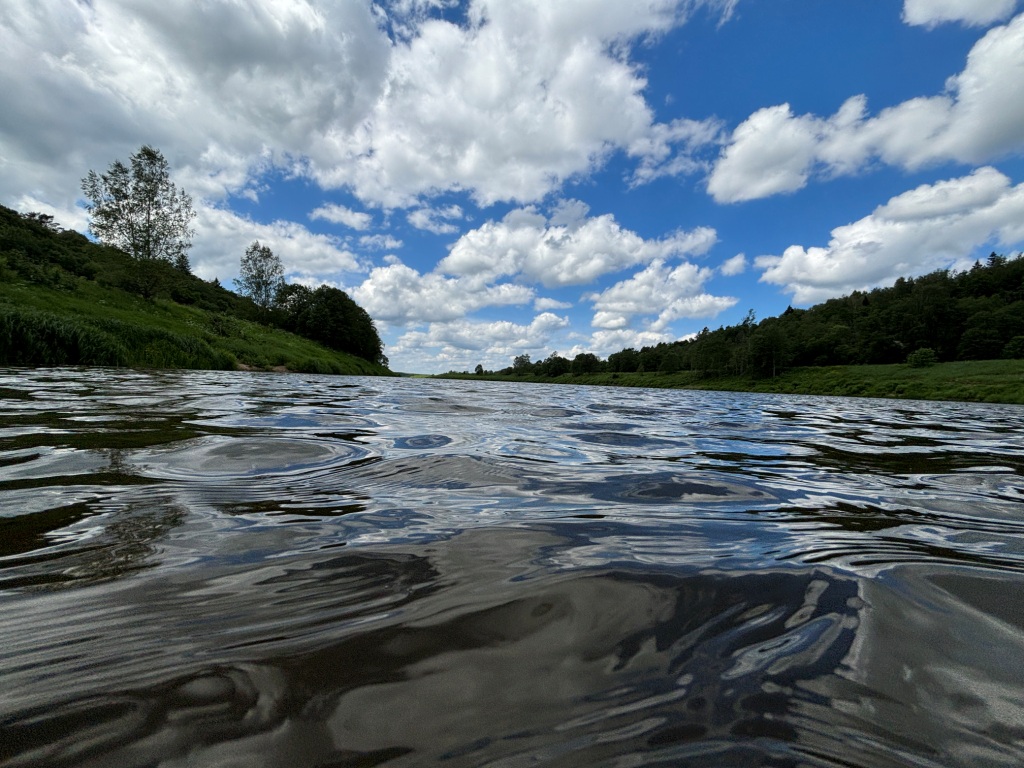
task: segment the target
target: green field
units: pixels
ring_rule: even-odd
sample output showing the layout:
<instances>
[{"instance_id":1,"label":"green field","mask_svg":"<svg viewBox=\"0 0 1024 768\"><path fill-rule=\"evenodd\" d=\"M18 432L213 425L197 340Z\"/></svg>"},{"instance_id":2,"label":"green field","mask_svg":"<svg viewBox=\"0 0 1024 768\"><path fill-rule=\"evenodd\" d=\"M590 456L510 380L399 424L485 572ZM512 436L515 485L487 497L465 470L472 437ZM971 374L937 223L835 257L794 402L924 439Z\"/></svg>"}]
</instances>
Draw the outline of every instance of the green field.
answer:
<instances>
[{"instance_id":1,"label":"green field","mask_svg":"<svg viewBox=\"0 0 1024 768\"><path fill-rule=\"evenodd\" d=\"M157 368L233 369L280 370L332 374L369 375L391 375L386 368L354 356L329 349L301 337L225 313L179 304L166 298L148 299L80 278L58 289L25 282L0 283L0 359L11 365L46 366L75 364Z\"/></svg>"},{"instance_id":2,"label":"green field","mask_svg":"<svg viewBox=\"0 0 1024 768\"><path fill-rule=\"evenodd\" d=\"M447 374L443 377L475 380L530 381L542 383L690 389L933 400L1024 404L1024 360L983 360L944 363L918 368L902 365L875 365L812 367L793 368L773 378L758 379L747 377L702 378L694 372L668 373L624 373L566 374L555 378L491 375Z\"/></svg>"}]
</instances>

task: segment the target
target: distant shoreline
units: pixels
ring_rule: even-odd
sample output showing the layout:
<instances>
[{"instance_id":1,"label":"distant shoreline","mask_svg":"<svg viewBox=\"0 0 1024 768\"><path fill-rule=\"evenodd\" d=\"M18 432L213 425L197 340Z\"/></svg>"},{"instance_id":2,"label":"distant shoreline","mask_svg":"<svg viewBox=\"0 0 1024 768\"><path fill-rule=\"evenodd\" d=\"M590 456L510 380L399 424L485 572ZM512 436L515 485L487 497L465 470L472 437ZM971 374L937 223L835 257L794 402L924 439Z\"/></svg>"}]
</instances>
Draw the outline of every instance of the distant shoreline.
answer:
<instances>
[{"instance_id":1,"label":"distant shoreline","mask_svg":"<svg viewBox=\"0 0 1024 768\"><path fill-rule=\"evenodd\" d=\"M621 373L567 374L555 377L460 373L438 374L432 378L602 386L636 387L881 398L894 399L1024 404L1024 360L984 360L941 363L917 369L904 364L812 367L792 368L773 378L754 378L737 376L704 378L693 372L667 373Z\"/></svg>"}]
</instances>

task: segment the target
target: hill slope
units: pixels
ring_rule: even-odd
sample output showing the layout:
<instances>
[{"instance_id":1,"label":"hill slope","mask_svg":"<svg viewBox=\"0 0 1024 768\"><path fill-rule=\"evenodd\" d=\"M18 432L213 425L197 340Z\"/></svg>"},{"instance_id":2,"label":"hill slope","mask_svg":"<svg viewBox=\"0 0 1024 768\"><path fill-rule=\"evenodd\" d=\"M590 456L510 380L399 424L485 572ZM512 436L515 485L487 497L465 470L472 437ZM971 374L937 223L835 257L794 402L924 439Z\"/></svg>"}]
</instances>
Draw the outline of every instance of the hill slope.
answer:
<instances>
[{"instance_id":1,"label":"hill slope","mask_svg":"<svg viewBox=\"0 0 1024 768\"><path fill-rule=\"evenodd\" d=\"M90 365L216 369L255 368L338 374L391 375L385 365L334 349L257 321L260 312L250 301L223 288L216 282L207 282L162 262L138 263L119 250L95 244L77 232L59 231L44 219L25 217L0 205L0 364L21 366Z\"/></svg>"}]
</instances>

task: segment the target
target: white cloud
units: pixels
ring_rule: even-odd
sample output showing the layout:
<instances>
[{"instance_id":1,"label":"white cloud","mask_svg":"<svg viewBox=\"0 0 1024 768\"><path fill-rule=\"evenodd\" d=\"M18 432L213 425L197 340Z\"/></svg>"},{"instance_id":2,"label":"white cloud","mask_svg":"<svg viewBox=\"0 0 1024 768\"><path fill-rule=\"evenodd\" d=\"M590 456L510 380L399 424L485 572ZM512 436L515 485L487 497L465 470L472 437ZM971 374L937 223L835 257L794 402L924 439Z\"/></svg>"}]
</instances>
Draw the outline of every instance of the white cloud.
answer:
<instances>
[{"instance_id":1,"label":"white cloud","mask_svg":"<svg viewBox=\"0 0 1024 768\"><path fill-rule=\"evenodd\" d=\"M362 247L372 250L394 250L403 248L404 242L390 235L382 234L378 234L359 237L359 242Z\"/></svg>"},{"instance_id":2,"label":"white cloud","mask_svg":"<svg viewBox=\"0 0 1024 768\"><path fill-rule=\"evenodd\" d=\"M566 302L544 297L535 298L533 305L535 310L539 312L548 310L559 309L566 309L570 308L574 305L570 302Z\"/></svg>"},{"instance_id":3,"label":"white cloud","mask_svg":"<svg viewBox=\"0 0 1024 768\"><path fill-rule=\"evenodd\" d=\"M715 230L704 227L687 232L681 231L658 240L646 240L630 230L623 229L610 214L579 220L580 209L575 207L573 220L566 219L566 206L559 206L553 220L548 220L533 208L515 209L498 222L491 221L463 235L439 264L437 269L452 275L472 276L489 281L504 276L521 276L549 287L587 284L603 275L658 259L706 253L717 240ZM558 225L553 223L554 219L571 223Z\"/></svg>"},{"instance_id":4,"label":"white cloud","mask_svg":"<svg viewBox=\"0 0 1024 768\"><path fill-rule=\"evenodd\" d=\"M372 225L372 217L369 213L355 211L345 206L329 203L315 209L308 215L312 219L321 219L334 223L341 224L358 231L364 231Z\"/></svg>"},{"instance_id":5,"label":"white cloud","mask_svg":"<svg viewBox=\"0 0 1024 768\"><path fill-rule=\"evenodd\" d=\"M981 26L1006 19L1014 10L1017 0L904 0L903 20L909 25L932 26L946 22L960 22L973 26Z\"/></svg>"},{"instance_id":6,"label":"white cloud","mask_svg":"<svg viewBox=\"0 0 1024 768\"><path fill-rule=\"evenodd\" d=\"M145 143L174 149L168 161L198 183L192 194L213 197L245 191L268 157L287 167L289 155L321 147L330 134L354 129L382 94L391 48L366 2L345 2L314 6L304 0L236 3L194 3L183 0L96 0L92 2L7 0L0 24L0 85L5 104L0 116L0 136L4 147L0 183L0 198L27 193L68 207L78 195L78 180L91 168L101 169ZM73 115L75 142L67 142L68 118Z\"/></svg>"},{"instance_id":7,"label":"white cloud","mask_svg":"<svg viewBox=\"0 0 1024 768\"><path fill-rule=\"evenodd\" d=\"M449 278L437 273L422 274L397 261L386 266L373 269L366 280L350 292L354 299L375 319L391 324L400 325L455 320L484 307L529 304L534 298L534 291L527 286L508 284L486 285L481 281L470 278Z\"/></svg>"},{"instance_id":8,"label":"white cloud","mask_svg":"<svg viewBox=\"0 0 1024 768\"><path fill-rule=\"evenodd\" d=\"M541 198L571 176L598 167L613 148L627 146L649 130L653 117L642 95L644 81L630 64L607 53L610 41L667 28L674 23L674 0L649 0L634 13L611 3L571 5L552 4L538 0L512 4L479 0L469 9L475 23L463 28L439 19L423 20L414 39L394 47L386 94L354 134L339 136L336 153L314 158L313 173L326 185L351 185L361 198L404 207L418 196L445 189L466 189L483 205L503 200L529 201Z\"/></svg>"},{"instance_id":9,"label":"white cloud","mask_svg":"<svg viewBox=\"0 0 1024 768\"><path fill-rule=\"evenodd\" d=\"M744 273L747 267L747 260L745 254L740 253L724 261L719 268L720 273L725 276L734 276Z\"/></svg>"},{"instance_id":10,"label":"white cloud","mask_svg":"<svg viewBox=\"0 0 1024 768\"><path fill-rule=\"evenodd\" d=\"M460 227L450 222L464 219L464 213L461 207L453 204L442 208L423 207L410 212L407 216L409 223L416 228L439 235L457 233Z\"/></svg>"},{"instance_id":11,"label":"white cloud","mask_svg":"<svg viewBox=\"0 0 1024 768\"><path fill-rule=\"evenodd\" d=\"M831 176L856 172L874 159L913 170L929 164L948 161L977 164L1024 150L1024 14L1007 24L990 30L971 49L964 70L948 81L946 94L915 98L868 117L865 96L850 97L832 117L793 114L788 104L760 109L735 129L728 144L723 150L709 178L708 191L718 202L738 202L798 190L815 174Z\"/></svg>"},{"instance_id":12,"label":"white cloud","mask_svg":"<svg viewBox=\"0 0 1024 768\"><path fill-rule=\"evenodd\" d=\"M697 158L700 150L719 143L721 139L721 122L713 119L702 121L679 119L669 124L654 124L646 135L634 142L629 148L629 154L641 158L640 165L633 174L632 182L634 186L650 182L660 177L686 175L705 170L706 164Z\"/></svg>"},{"instance_id":13,"label":"white cloud","mask_svg":"<svg viewBox=\"0 0 1024 768\"><path fill-rule=\"evenodd\" d=\"M814 303L831 297L890 283L899 276L911 276L950 266L976 249L991 243L1010 245L1024 241L1024 184L1014 187L1008 178L991 167L984 167L967 176L922 186L895 197L864 218L833 230L828 247L789 246L781 256L762 256L755 264L764 271L761 281L783 286L799 304Z\"/></svg>"},{"instance_id":14,"label":"white cloud","mask_svg":"<svg viewBox=\"0 0 1024 768\"><path fill-rule=\"evenodd\" d=\"M601 357L629 348L640 349L645 346L652 346L662 343L674 341L676 337L669 333L650 330L617 329L617 330L597 330L583 343L574 348L571 353L574 357L578 352L591 352Z\"/></svg>"},{"instance_id":15,"label":"white cloud","mask_svg":"<svg viewBox=\"0 0 1024 768\"><path fill-rule=\"evenodd\" d=\"M432 372L451 370L470 370L479 363L490 369L503 368L511 365L513 356L526 353L539 360L555 335L569 325L568 319L551 313L542 313L535 316L529 324L520 324L507 321L490 322L461 320L431 323L426 331L411 331L404 334L392 345L388 346L388 354L394 368L401 370Z\"/></svg>"},{"instance_id":16,"label":"white cloud","mask_svg":"<svg viewBox=\"0 0 1024 768\"><path fill-rule=\"evenodd\" d=\"M567 180L590 173L618 151L638 162L637 180L694 169L688 154L708 141L712 125L682 120L659 125L645 99L644 71L628 59L632 45L682 24L687 14L702 6L730 15L735 0L581 0L574 2L470 0L461 26L435 17L448 0L408 0L388 5L362 0L250 0L232 3L195 3L188 0L5 0L0 18L0 148L0 202L12 204L24 196L66 212L74 209L82 176L149 143L164 150L180 184L196 198L223 204L235 195L258 201L269 173L311 178L326 188L349 187L367 204L408 207L444 191L467 192L478 202L540 200ZM319 212L361 230L365 215L327 206ZM451 219L411 219L450 233ZM74 119L75 142L67 141L69 115Z\"/></svg>"},{"instance_id":17,"label":"white cloud","mask_svg":"<svg viewBox=\"0 0 1024 768\"><path fill-rule=\"evenodd\" d=\"M205 279L216 277L223 280L237 275L241 258L253 240L258 240L280 257L287 273L291 275L336 275L340 273L363 271L356 258L337 238L311 232L301 225L287 221L277 221L270 224L258 223L227 210L201 205L197 207L196 233L189 256L194 273Z\"/></svg>"},{"instance_id":18,"label":"white cloud","mask_svg":"<svg viewBox=\"0 0 1024 768\"><path fill-rule=\"evenodd\" d=\"M627 328L634 316L656 316L648 329L657 332L665 331L669 324L677 319L711 317L736 304L736 298L712 296L703 291L704 284L713 274L713 270L685 263L672 267L659 260L626 280L621 281L592 297L595 313L592 323L595 327L610 330Z\"/></svg>"},{"instance_id":19,"label":"white cloud","mask_svg":"<svg viewBox=\"0 0 1024 768\"><path fill-rule=\"evenodd\" d=\"M76 207L70 208L58 208L44 201L39 200L29 195L23 195L13 202L12 208L22 213L43 213L54 217L55 224L63 229L75 230L83 233L87 231L89 222L88 215L84 209Z\"/></svg>"}]
</instances>

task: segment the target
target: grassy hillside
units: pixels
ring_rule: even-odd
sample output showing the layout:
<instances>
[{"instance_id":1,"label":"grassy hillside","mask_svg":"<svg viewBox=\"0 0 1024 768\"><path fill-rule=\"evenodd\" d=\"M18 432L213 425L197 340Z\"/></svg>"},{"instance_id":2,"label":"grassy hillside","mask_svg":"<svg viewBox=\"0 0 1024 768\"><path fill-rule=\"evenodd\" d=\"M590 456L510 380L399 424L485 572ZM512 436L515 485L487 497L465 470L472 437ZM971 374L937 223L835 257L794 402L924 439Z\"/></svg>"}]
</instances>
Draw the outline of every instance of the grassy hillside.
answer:
<instances>
[{"instance_id":1,"label":"grassy hillside","mask_svg":"<svg viewBox=\"0 0 1024 768\"><path fill-rule=\"evenodd\" d=\"M207 282L165 264L138 264L117 250L96 245L75 232L56 232L4 208L0 214L0 365L31 366L76 365L214 369L274 369L333 374L390 375L388 368L255 321L257 313L251 303L214 283Z\"/></svg>"},{"instance_id":2,"label":"grassy hillside","mask_svg":"<svg viewBox=\"0 0 1024 768\"><path fill-rule=\"evenodd\" d=\"M1024 404L1024 360L985 360L944 363L918 368L900 364L793 368L774 378L757 379L747 376L704 378L691 371L675 373L619 373L567 374L554 378L536 376L451 374L445 376L455 378L614 386L628 386L806 394Z\"/></svg>"}]
</instances>

